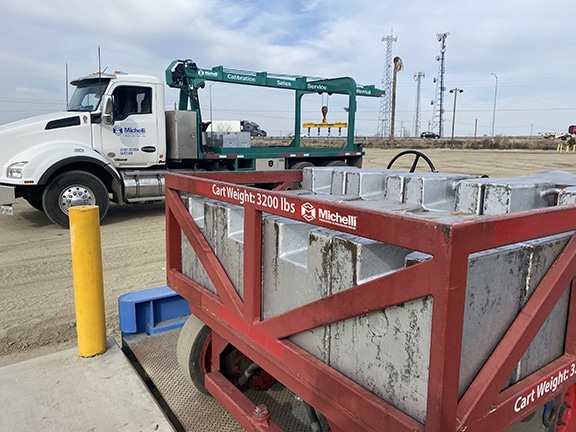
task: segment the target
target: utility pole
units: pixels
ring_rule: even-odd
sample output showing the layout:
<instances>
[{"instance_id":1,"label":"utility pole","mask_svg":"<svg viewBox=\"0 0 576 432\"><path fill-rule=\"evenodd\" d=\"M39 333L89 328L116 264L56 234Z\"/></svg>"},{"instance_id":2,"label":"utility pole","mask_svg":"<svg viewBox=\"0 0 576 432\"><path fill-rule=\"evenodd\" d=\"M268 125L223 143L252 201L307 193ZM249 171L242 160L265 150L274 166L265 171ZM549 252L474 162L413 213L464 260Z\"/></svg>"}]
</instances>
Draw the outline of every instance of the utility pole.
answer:
<instances>
[{"instance_id":1,"label":"utility pole","mask_svg":"<svg viewBox=\"0 0 576 432\"><path fill-rule=\"evenodd\" d=\"M383 36L380 42L386 42L386 49L385 68L382 80L382 88L385 92L380 101L380 107L377 131L376 135L380 137L384 137L389 135L390 127L390 121L392 106L392 65L393 61L392 54L392 43L397 41L397 37L390 36Z\"/></svg>"},{"instance_id":2,"label":"utility pole","mask_svg":"<svg viewBox=\"0 0 576 432\"><path fill-rule=\"evenodd\" d=\"M454 137L455 123L456 103L457 98L457 94L463 92L463 90L458 88L454 88L454 89L449 90L449 92L454 94L454 105L453 110L452 129L451 142L451 146L453 145Z\"/></svg>"},{"instance_id":3,"label":"utility pole","mask_svg":"<svg viewBox=\"0 0 576 432\"><path fill-rule=\"evenodd\" d=\"M420 71L414 72L414 79L417 83L416 97L415 104L414 128L414 137L418 137L420 130L420 108L421 84L421 80L425 77L425 73Z\"/></svg>"},{"instance_id":4,"label":"utility pole","mask_svg":"<svg viewBox=\"0 0 576 432\"><path fill-rule=\"evenodd\" d=\"M393 84L392 95L392 113L391 118L390 137L390 141L392 145L394 138L394 131L395 115L396 93L397 73L403 69L403 63L401 57L395 57L393 62L394 62Z\"/></svg>"},{"instance_id":5,"label":"utility pole","mask_svg":"<svg viewBox=\"0 0 576 432\"><path fill-rule=\"evenodd\" d=\"M495 134L494 136L495 130L494 132L495 124L496 102L497 98L498 78L498 77L495 73L491 73L495 78L495 87L494 94L493 113L492 122L491 135L493 140L495 136Z\"/></svg>"}]
</instances>

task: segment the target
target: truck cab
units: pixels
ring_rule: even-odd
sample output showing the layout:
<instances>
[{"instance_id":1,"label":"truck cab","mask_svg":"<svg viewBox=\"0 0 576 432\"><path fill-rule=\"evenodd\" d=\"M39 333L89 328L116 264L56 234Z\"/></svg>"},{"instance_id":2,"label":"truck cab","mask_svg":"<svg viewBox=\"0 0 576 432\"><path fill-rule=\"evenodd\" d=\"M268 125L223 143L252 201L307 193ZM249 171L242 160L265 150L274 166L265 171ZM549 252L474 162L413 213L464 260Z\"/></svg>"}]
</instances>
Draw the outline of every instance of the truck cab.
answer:
<instances>
[{"instance_id":1,"label":"truck cab","mask_svg":"<svg viewBox=\"0 0 576 432\"><path fill-rule=\"evenodd\" d=\"M101 155L108 159L113 166L119 168L127 167L144 168L165 164L166 150L164 104L164 85L158 78L150 76L120 74L103 76L101 74L96 77L86 77L71 82L76 88L67 111L87 111L94 113L93 122L92 148ZM106 110L106 101L108 105L109 121L102 121L102 115ZM105 102L101 108L100 99Z\"/></svg>"},{"instance_id":2,"label":"truck cab","mask_svg":"<svg viewBox=\"0 0 576 432\"><path fill-rule=\"evenodd\" d=\"M267 135L266 131L261 129L259 125L251 121L247 120L242 120L241 123L241 127L243 132L249 132L251 137L266 137Z\"/></svg>"},{"instance_id":3,"label":"truck cab","mask_svg":"<svg viewBox=\"0 0 576 432\"><path fill-rule=\"evenodd\" d=\"M110 200L120 203L126 201L129 183L126 179L126 169L142 169L164 165L166 160L166 148L163 82L152 76L119 74L94 74L75 80L70 83L76 87L66 111L32 118L0 126L0 202L2 213L12 214L12 205L16 198L23 197L35 208L44 211L50 220L59 225L68 226L67 208L76 205L99 205L101 219L107 212ZM106 101L110 116L105 117L103 110ZM151 194L161 196L163 192Z\"/></svg>"}]
</instances>

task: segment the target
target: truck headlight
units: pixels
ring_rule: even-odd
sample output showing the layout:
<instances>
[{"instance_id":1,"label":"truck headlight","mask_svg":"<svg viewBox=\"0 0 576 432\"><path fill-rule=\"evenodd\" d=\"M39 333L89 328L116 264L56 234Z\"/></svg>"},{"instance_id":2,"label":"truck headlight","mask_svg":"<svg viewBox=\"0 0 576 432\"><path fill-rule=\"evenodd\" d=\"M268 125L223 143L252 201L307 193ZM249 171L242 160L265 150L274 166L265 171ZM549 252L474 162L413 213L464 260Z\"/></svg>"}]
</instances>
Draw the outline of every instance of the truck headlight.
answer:
<instances>
[{"instance_id":1,"label":"truck headlight","mask_svg":"<svg viewBox=\"0 0 576 432\"><path fill-rule=\"evenodd\" d=\"M12 164L8 166L6 173L6 174L8 178L17 179L22 179L23 175L23 167L29 162L27 161L21 161Z\"/></svg>"}]
</instances>

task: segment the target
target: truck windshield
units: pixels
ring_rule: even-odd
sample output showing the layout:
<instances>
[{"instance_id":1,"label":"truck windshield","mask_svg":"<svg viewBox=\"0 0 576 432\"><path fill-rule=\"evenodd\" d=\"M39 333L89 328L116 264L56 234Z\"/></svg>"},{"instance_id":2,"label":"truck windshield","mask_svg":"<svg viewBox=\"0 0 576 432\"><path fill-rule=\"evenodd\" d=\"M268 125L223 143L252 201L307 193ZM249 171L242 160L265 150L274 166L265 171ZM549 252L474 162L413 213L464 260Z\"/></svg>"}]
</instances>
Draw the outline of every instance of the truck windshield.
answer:
<instances>
[{"instance_id":1,"label":"truck windshield","mask_svg":"<svg viewBox=\"0 0 576 432\"><path fill-rule=\"evenodd\" d=\"M72 82L77 86L68 105L68 111L92 111L97 108L101 97L107 87L110 80L99 78L97 79L90 79Z\"/></svg>"}]
</instances>

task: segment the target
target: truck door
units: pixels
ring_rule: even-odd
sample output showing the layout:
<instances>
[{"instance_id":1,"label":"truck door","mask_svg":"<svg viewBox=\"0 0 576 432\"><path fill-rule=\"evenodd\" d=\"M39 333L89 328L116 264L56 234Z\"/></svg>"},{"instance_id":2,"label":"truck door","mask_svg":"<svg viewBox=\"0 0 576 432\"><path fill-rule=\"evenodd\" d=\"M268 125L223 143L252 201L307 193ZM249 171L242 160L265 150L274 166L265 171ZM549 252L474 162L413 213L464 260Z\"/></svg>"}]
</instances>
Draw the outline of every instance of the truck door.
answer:
<instances>
[{"instance_id":1,"label":"truck door","mask_svg":"<svg viewBox=\"0 0 576 432\"><path fill-rule=\"evenodd\" d=\"M113 89L112 94L114 101L114 125L101 124L101 143L96 143L95 148L112 161L116 167L147 167L158 163L158 136L157 113L153 112L154 103L152 103L153 87L125 84L120 84Z\"/></svg>"}]
</instances>

